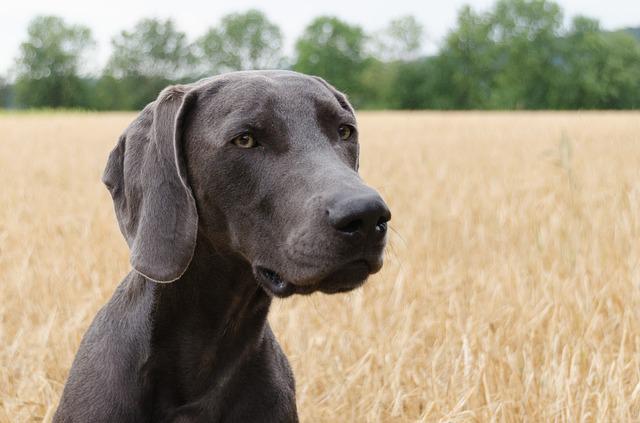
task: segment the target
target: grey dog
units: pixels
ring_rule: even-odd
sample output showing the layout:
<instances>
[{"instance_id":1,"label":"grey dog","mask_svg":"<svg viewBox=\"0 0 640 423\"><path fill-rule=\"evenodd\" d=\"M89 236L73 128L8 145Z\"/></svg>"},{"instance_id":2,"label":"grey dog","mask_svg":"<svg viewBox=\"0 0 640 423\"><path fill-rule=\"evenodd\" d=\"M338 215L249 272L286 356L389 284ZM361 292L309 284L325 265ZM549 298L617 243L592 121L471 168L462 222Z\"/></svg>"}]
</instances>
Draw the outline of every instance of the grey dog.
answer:
<instances>
[{"instance_id":1,"label":"grey dog","mask_svg":"<svg viewBox=\"0 0 640 423\"><path fill-rule=\"evenodd\" d=\"M272 298L316 292L335 293L354 289L382 267L390 211L378 193L364 184L357 173L359 149L355 114L345 97L322 79L288 71L255 71L224 74L191 84L168 87L126 129L109 157L103 179L112 196L119 226L130 248L132 270L98 314L84 336L69 375L54 422L297 422L295 385L291 369L266 320Z\"/></svg>"}]
</instances>

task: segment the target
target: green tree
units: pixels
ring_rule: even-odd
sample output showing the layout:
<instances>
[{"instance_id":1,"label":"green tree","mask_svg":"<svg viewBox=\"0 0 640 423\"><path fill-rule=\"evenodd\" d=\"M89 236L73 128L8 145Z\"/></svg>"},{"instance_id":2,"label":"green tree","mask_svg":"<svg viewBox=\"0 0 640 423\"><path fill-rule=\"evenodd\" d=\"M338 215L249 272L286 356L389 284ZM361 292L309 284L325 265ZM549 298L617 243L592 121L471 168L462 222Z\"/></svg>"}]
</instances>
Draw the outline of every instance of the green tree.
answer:
<instances>
[{"instance_id":1,"label":"green tree","mask_svg":"<svg viewBox=\"0 0 640 423\"><path fill-rule=\"evenodd\" d=\"M359 107L369 109L389 109L396 108L398 94L395 90L394 84L401 62L389 62L381 60L376 57L370 57L365 60L365 64L359 78L360 90L357 94L357 103Z\"/></svg>"},{"instance_id":2,"label":"green tree","mask_svg":"<svg viewBox=\"0 0 640 423\"><path fill-rule=\"evenodd\" d=\"M16 62L16 78L15 89L16 101L20 106L29 107L68 107L87 106L88 102L86 94L86 89L80 76L83 55L94 43L89 29L79 25L69 25L61 18L54 16L37 16L30 22L27 30L28 36L27 40L20 45L20 52Z\"/></svg>"},{"instance_id":3,"label":"green tree","mask_svg":"<svg viewBox=\"0 0 640 423\"><path fill-rule=\"evenodd\" d=\"M112 40L113 52L107 65L107 72L116 77L124 77L130 75L141 75L149 77L158 77L170 79L179 79L185 76L192 61L190 46L185 33L178 30L172 20L141 19L131 31L123 31Z\"/></svg>"},{"instance_id":4,"label":"green tree","mask_svg":"<svg viewBox=\"0 0 640 423\"><path fill-rule=\"evenodd\" d=\"M632 27L626 28L622 31L626 32L631 35L635 38L640 42L640 26L638 27Z\"/></svg>"},{"instance_id":5,"label":"green tree","mask_svg":"<svg viewBox=\"0 0 640 423\"><path fill-rule=\"evenodd\" d=\"M378 33L374 38L374 49L376 57L385 61L407 61L417 59L420 53L424 36L424 29L414 16L406 15L392 20L385 29Z\"/></svg>"},{"instance_id":6,"label":"green tree","mask_svg":"<svg viewBox=\"0 0 640 423\"><path fill-rule=\"evenodd\" d=\"M640 50L640 42L627 32L623 31L610 33L602 31L597 21L583 17L576 17L567 36L561 40L563 48L563 75L558 81L558 97L562 96L556 107L576 109L589 108L611 109L616 108L635 108L640 107Z\"/></svg>"},{"instance_id":7,"label":"green tree","mask_svg":"<svg viewBox=\"0 0 640 423\"><path fill-rule=\"evenodd\" d=\"M211 28L195 43L198 60L204 74L209 75L227 71L239 70L272 69L279 67L282 63L282 47L283 39L280 27L268 20L265 14L258 10L253 9L243 13L235 13L224 16L218 28Z\"/></svg>"},{"instance_id":8,"label":"green tree","mask_svg":"<svg viewBox=\"0 0 640 423\"><path fill-rule=\"evenodd\" d=\"M10 108L13 104L13 88L11 84L4 77L0 76L0 108Z\"/></svg>"},{"instance_id":9,"label":"green tree","mask_svg":"<svg viewBox=\"0 0 640 423\"><path fill-rule=\"evenodd\" d=\"M603 50L609 54L606 60L602 60L602 54L599 64L602 84L607 88L598 108L605 109L635 109L640 108L640 42L631 35L623 31L615 32L602 34L604 46Z\"/></svg>"},{"instance_id":10,"label":"green tree","mask_svg":"<svg viewBox=\"0 0 640 423\"><path fill-rule=\"evenodd\" d=\"M339 89L347 93L355 104L361 104L365 96L361 79L366 65L365 44L366 38L363 30L358 26L350 25L334 17L325 16L314 19L305 29L295 46L296 58L293 68L297 71L322 77Z\"/></svg>"},{"instance_id":11,"label":"green tree","mask_svg":"<svg viewBox=\"0 0 640 423\"><path fill-rule=\"evenodd\" d=\"M444 109L451 108L448 95L446 88L443 96L438 90L441 83L435 58L431 57L425 57L414 60L401 62L397 66L396 76L393 82L393 87L394 101L390 103L395 108L416 110L417 109L434 109L432 108Z\"/></svg>"},{"instance_id":12,"label":"green tree","mask_svg":"<svg viewBox=\"0 0 640 423\"><path fill-rule=\"evenodd\" d=\"M370 48L373 55L365 60L366 65L361 75L362 93L361 106L377 109L402 108L411 108L414 101L405 102L396 85L398 81L405 77L400 73L411 67L409 63L418 59L422 45L424 30L421 24L413 16L409 15L394 19L383 29L372 37ZM407 105L403 106L404 103L412 103ZM418 83L422 86L422 80ZM423 79L427 76L422 74Z\"/></svg>"},{"instance_id":13,"label":"green tree","mask_svg":"<svg viewBox=\"0 0 640 423\"><path fill-rule=\"evenodd\" d=\"M604 87L601 83L601 75L595 63L607 57L598 57L603 54L608 55L602 49L603 47L601 29L598 21L585 17L579 16L573 19L572 26L569 33L561 43L563 62L562 60L563 70L559 84L558 90L563 93L562 101L558 101L557 107L566 108L597 108L604 94Z\"/></svg>"},{"instance_id":14,"label":"green tree","mask_svg":"<svg viewBox=\"0 0 640 423\"><path fill-rule=\"evenodd\" d=\"M178 30L172 20L144 19L137 23L131 31L123 31L112 40L113 51L105 70L96 88L96 107L102 109L139 109L154 99L166 85L187 78L193 61L191 50L185 33Z\"/></svg>"},{"instance_id":15,"label":"green tree","mask_svg":"<svg viewBox=\"0 0 640 423\"><path fill-rule=\"evenodd\" d=\"M562 53L559 41L562 29L562 15L560 7L555 3L545 0L499 0L488 13L477 13L467 6L460 11L456 27L449 34L442 49L436 59L437 82L434 87L440 99L439 103L448 107L466 109L472 108L531 109L545 108L561 99L557 84L562 73ZM444 99L447 91L450 101Z\"/></svg>"},{"instance_id":16,"label":"green tree","mask_svg":"<svg viewBox=\"0 0 640 423\"><path fill-rule=\"evenodd\" d=\"M491 39L492 26L490 20L484 15L476 13L471 7L465 6L460 10L457 20L457 26L447 35L443 46L434 63L434 70L439 82L439 90L447 92L447 100L443 107L460 109L479 108L487 108L494 84L495 72L495 44Z\"/></svg>"},{"instance_id":17,"label":"green tree","mask_svg":"<svg viewBox=\"0 0 640 423\"><path fill-rule=\"evenodd\" d=\"M492 39L496 44L496 53L495 58L498 69L492 95L492 105L499 108L544 108L554 101L554 82L558 79L560 53L558 40L562 27L562 11L556 3L546 0L498 0L489 18Z\"/></svg>"}]
</instances>

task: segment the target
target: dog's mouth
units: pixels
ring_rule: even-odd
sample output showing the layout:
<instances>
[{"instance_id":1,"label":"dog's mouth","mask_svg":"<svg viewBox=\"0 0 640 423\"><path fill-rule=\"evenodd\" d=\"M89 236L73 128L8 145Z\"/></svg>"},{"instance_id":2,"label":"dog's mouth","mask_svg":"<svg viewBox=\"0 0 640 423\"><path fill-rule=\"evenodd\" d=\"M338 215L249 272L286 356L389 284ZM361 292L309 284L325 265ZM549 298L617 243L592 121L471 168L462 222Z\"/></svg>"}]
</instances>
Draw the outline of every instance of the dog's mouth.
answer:
<instances>
[{"instance_id":1,"label":"dog's mouth","mask_svg":"<svg viewBox=\"0 0 640 423\"><path fill-rule=\"evenodd\" d=\"M273 295L282 298L287 297L295 293L295 286L281 277L278 273L265 267L257 266L254 271L257 280L263 288Z\"/></svg>"},{"instance_id":2,"label":"dog's mouth","mask_svg":"<svg viewBox=\"0 0 640 423\"><path fill-rule=\"evenodd\" d=\"M334 270L314 281L303 284L297 284L287 280L274 270L265 267L259 266L254 267L254 273L257 280L264 289L270 294L277 297L284 298L296 294L309 294L318 291L330 294L350 291L364 284L369 275L378 271L380 266L374 265L373 267L364 259L353 261Z\"/></svg>"}]
</instances>

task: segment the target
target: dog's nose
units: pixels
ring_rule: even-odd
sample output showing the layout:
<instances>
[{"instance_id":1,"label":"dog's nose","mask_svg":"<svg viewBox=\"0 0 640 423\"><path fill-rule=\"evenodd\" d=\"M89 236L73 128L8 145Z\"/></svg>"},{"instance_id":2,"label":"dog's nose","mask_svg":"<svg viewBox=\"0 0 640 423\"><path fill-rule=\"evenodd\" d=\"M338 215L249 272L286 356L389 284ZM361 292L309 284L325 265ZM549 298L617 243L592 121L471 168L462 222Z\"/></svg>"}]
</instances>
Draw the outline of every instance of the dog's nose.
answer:
<instances>
[{"instance_id":1,"label":"dog's nose","mask_svg":"<svg viewBox=\"0 0 640 423\"><path fill-rule=\"evenodd\" d=\"M344 198L334 203L327 211L330 224L340 233L346 235L362 234L368 238L371 237L381 238L386 233L387 227L387 222L391 219L391 214L387 206L380 196L374 193Z\"/></svg>"}]
</instances>

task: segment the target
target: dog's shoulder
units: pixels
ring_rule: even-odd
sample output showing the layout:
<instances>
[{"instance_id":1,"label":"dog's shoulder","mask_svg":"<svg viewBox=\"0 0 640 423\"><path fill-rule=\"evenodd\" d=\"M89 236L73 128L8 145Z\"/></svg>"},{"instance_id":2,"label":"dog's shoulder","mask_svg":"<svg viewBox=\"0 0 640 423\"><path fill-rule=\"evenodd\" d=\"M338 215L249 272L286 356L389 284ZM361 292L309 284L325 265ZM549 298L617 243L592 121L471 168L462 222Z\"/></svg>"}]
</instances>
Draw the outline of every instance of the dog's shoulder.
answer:
<instances>
[{"instance_id":1,"label":"dog's shoulder","mask_svg":"<svg viewBox=\"0 0 640 423\"><path fill-rule=\"evenodd\" d=\"M150 315L149 310L153 305L153 299L148 285L140 275L132 271L120 284L109 301L97 314L82 340L69 375L54 422L105 421L139 421L140 404L145 402L143 398L146 394L143 368L150 351Z\"/></svg>"}]
</instances>

